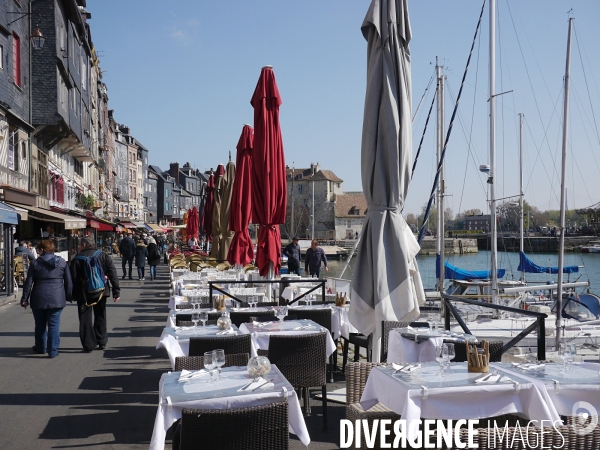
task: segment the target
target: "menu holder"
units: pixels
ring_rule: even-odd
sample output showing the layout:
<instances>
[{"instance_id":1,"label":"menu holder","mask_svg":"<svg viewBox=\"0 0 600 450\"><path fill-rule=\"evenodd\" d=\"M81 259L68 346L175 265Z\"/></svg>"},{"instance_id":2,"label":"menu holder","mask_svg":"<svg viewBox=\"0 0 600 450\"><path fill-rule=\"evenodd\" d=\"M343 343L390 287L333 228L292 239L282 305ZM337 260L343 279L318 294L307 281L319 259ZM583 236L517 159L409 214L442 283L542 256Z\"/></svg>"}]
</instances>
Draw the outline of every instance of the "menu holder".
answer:
<instances>
[{"instance_id":1,"label":"menu holder","mask_svg":"<svg viewBox=\"0 0 600 450\"><path fill-rule=\"evenodd\" d=\"M481 343L481 349L472 344L470 345L467 341L466 344L467 356L468 368L468 372L487 373L489 372L490 353L489 352L489 342L482 340Z\"/></svg>"},{"instance_id":2,"label":"menu holder","mask_svg":"<svg viewBox=\"0 0 600 450\"><path fill-rule=\"evenodd\" d=\"M340 294L336 294L335 299L335 306L344 307L346 304L347 299L346 298L346 293L342 293Z\"/></svg>"}]
</instances>

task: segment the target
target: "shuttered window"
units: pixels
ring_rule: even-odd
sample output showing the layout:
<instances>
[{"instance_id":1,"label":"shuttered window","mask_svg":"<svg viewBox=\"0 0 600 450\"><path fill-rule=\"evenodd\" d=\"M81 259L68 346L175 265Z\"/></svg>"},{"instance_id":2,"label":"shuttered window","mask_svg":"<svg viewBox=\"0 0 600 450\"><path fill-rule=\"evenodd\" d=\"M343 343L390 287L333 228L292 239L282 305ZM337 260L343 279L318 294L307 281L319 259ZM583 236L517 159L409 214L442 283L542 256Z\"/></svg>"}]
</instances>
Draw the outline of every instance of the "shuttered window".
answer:
<instances>
[{"instance_id":1,"label":"shuttered window","mask_svg":"<svg viewBox=\"0 0 600 450\"><path fill-rule=\"evenodd\" d=\"M14 82L17 86L21 87L21 59L20 40L19 36L15 33L13 33L13 70Z\"/></svg>"}]
</instances>

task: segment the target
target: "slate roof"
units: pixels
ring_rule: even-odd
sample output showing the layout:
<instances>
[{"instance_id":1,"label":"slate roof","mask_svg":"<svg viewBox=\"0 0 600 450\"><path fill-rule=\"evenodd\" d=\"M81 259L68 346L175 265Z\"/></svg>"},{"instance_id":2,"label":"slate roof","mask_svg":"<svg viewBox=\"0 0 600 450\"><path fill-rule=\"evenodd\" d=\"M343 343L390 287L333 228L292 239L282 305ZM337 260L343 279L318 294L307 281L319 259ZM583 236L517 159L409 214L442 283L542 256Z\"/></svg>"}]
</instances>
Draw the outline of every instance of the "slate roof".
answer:
<instances>
[{"instance_id":1,"label":"slate roof","mask_svg":"<svg viewBox=\"0 0 600 450\"><path fill-rule=\"evenodd\" d=\"M364 218L367 211L367 203L363 192L348 192L343 194L337 194L335 201L335 218Z\"/></svg>"}]
</instances>

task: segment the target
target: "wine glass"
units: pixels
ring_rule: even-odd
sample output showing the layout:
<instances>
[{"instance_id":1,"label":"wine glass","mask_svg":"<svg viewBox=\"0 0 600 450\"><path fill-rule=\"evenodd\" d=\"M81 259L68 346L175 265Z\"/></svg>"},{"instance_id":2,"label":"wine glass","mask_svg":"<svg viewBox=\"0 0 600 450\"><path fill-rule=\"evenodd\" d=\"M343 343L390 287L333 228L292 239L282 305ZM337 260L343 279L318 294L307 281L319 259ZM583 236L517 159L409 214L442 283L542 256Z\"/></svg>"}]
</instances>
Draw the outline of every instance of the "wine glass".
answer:
<instances>
[{"instance_id":1,"label":"wine glass","mask_svg":"<svg viewBox=\"0 0 600 450\"><path fill-rule=\"evenodd\" d=\"M559 343L558 354L560 358L561 358L563 363L563 368L562 370L565 374L567 370L567 358L568 358L567 354L569 353L568 344L564 343Z\"/></svg>"},{"instance_id":2,"label":"wine glass","mask_svg":"<svg viewBox=\"0 0 600 450\"><path fill-rule=\"evenodd\" d=\"M202 323L204 329L206 326L206 322L208 319L208 313L206 312L201 312L199 316L200 320Z\"/></svg>"},{"instance_id":3,"label":"wine glass","mask_svg":"<svg viewBox=\"0 0 600 450\"><path fill-rule=\"evenodd\" d=\"M191 319L194 324L194 334L198 333L197 332L197 324L201 317L200 313L198 309L194 308L192 311Z\"/></svg>"},{"instance_id":4,"label":"wine glass","mask_svg":"<svg viewBox=\"0 0 600 450\"><path fill-rule=\"evenodd\" d=\"M440 364L440 374L442 378L444 374L444 372L445 364L448 358L448 348L444 345L438 345L440 346L436 346L436 352L435 357L436 361Z\"/></svg>"},{"instance_id":5,"label":"wine glass","mask_svg":"<svg viewBox=\"0 0 600 450\"><path fill-rule=\"evenodd\" d=\"M446 343L445 346L447 347L448 353L448 369L450 370L451 365L450 367L451 362L455 357L455 347L454 343Z\"/></svg>"},{"instance_id":6,"label":"wine glass","mask_svg":"<svg viewBox=\"0 0 600 450\"><path fill-rule=\"evenodd\" d=\"M221 368L225 363L225 354L223 349L217 349L213 350L213 361L216 366L218 370L218 380L220 380L221 374Z\"/></svg>"},{"instance_id":7,"label":"wine glass","mask_svg":"<svg viewBox=\"0 0 600 450\"><path fill-rule=\"evenodd\" d=\"M203 360L204 364L204 368L210 373L210 381L212 384L212 372L216 367L216 365L213 356L213 351L209 351L211 352L206 352L205 351Z\"/></svg>"},{"instance_id":8,"label":"wine glass","mask_svg":"<svg viewBox=\"0 0 600 450\"><path fill-rule=\"evenodd\" d=\"M279 318L280 322L284 322L283 321L286 315L287 317L288 311L287 306L280 306L277 311L277 317Z\"/></svg>"},{"instance_id":9,"label":"wine glass","mask_svg":"<svg viewBox=\"0 0 600 450\"><path fill-rule=\"evenodd\" d=\"M576 345L572 344L567 344L566 347L566 368L567 372L570 372L571 368L571 366L577 353Z\"/></svg>"}]
</instances>

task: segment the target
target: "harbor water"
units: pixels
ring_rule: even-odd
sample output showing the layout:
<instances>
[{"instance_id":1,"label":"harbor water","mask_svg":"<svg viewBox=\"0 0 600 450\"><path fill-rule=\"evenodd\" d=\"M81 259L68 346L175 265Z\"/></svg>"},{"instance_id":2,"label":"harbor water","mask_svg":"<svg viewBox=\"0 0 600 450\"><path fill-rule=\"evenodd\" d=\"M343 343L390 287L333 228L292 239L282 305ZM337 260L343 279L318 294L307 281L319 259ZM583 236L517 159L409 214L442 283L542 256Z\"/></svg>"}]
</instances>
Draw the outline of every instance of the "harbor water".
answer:
<instances>
[{"instance_id":1,"label":"harbor water","mask_svg":"<svg viewBox=\"0 0 600 450\"><path fill-rule=\"evenodd\" d=\"M562 282L590 281L590 292L600 294L600 254L589 254L569 253L564 255L564 266L580 266L579 273L569 275L565 274ZM481 251L478 253L452 256L446 259L451 264L466 270L490 270L490 251ZM520 273L517 269L519 264L519 252L498 252L498 268L507 270L504 279L515 280L520 279ZM435 288L435 256L419 256L418 265L425 288ZM537 254L527 256L539 266L558 266L558 254ZM556 282L558 275L544 274L525 274L525 280L529 283L537 283L544 284L548 281ZM329 261L329 270L325 276L338 277L346 264L345 260ZM354 266L357 258L353 257L348 268L342 278L351 279L355 275Z\"/></svg>"}]
</instances>

